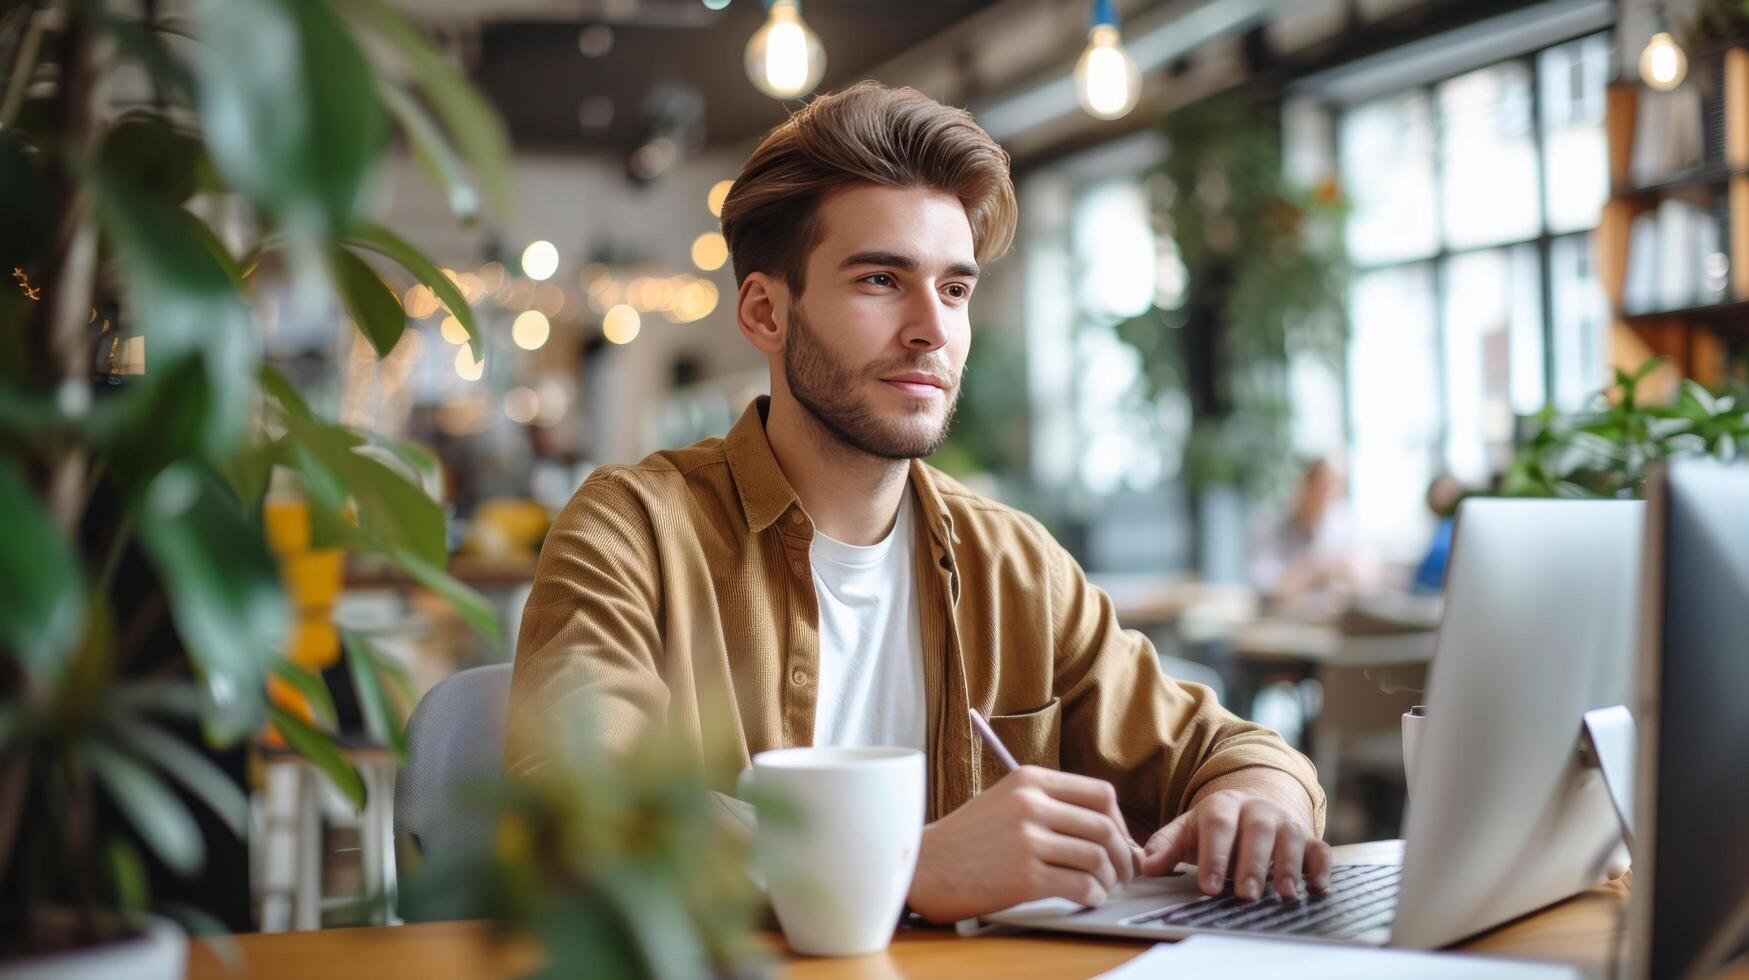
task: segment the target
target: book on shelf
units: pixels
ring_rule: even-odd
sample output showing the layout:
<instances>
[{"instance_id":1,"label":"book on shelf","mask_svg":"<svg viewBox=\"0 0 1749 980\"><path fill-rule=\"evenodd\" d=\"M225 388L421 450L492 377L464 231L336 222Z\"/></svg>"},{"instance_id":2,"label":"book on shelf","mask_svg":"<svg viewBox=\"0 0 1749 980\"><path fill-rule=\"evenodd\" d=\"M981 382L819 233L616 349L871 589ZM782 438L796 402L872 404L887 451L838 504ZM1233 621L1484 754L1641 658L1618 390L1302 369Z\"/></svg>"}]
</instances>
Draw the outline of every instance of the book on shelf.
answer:
<instances>
[{"instance_id":1,"label":"book on shelf","mask_svg":"<svg viewBox=\"0 0 1749 980\"><path fill-rule=\"evenodd\" d=\"M1722 199L1706 208L1685 200L1670 198L1636 217L1630 233L1628 275L1622 303L1629 315L1715 304L1728 301L1730 257L1725 250L1725 205Z\"/></svg>"}]
</instances>

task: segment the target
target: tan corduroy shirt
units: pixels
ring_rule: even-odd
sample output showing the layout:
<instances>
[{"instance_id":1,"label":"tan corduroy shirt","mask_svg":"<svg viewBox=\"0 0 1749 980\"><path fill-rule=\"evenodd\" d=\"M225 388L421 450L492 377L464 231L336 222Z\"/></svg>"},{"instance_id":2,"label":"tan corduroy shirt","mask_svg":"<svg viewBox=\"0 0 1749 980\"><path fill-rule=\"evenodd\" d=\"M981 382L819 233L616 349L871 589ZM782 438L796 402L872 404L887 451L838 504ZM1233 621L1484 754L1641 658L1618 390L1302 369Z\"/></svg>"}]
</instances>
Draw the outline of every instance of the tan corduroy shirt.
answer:
<instances>
[{"instance_id":1,"label":"tan corduroy shirt","mask_svg":"<svg viewBox=\"0 0 1749 980\"><path fill-rule=\"evenodd\" d=\"M534 719L543 711L584 712L610 748L625 748L657 720L679 738L701 740L709 705L728 702L744 765L754 752L811 743L818 692L819 620L809 561L813 524L773 456L763 425L767 399L760 398L725 436L654 454L634 466L604 466L589 477L556 520L543 547L516 654L506 765L514 771L537 762L552 745ZM918 460L909 474L917 502L916 578L926 685L930 820L951 812L1003 775L998 762L974 737L967 708L978 708L1020 762L1062 769L1111 781L1134 834L1144 839L1184 808L1203 783L1257 765L1283 770L1305 785L1321 833L1325 803L1311 764L1272 732L1225 711L1206 687L1166 678L1146 637L1120 628L1108 595L1089 584L1075 561L1033 518L973 493Z\"/></svg>"}]
</instances>

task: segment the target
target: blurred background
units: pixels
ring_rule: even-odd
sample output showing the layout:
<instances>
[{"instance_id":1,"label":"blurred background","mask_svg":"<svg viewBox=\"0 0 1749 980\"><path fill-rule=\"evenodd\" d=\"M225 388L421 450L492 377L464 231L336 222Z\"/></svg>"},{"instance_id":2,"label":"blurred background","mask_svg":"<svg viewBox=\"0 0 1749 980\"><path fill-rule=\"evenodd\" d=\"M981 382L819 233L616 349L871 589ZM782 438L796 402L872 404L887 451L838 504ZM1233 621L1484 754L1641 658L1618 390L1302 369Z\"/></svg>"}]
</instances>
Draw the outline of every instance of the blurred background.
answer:
<instances>
[{"instance_id":1,"label":"blurred background","mask_svg":"<svg viewBox=\"0 0 1749 980\"><path fill-rule=\"evenodd\" d=\"M592 469L723 432L767 385L765 360L737 333L719 207L745 155L809 95L871 78L965 107L1011 153L1021 219L1014 249L979 282L965 391L950 441L932 461L972 487L1038 516L1112 596L1122 622L1154 639L1168 673L1216 687L1233 710L1272 725L1314 757L1330 795L1332 841L1394 837L1404 801L1398 718L1422 693L1455 504L1467 494L1613 495L1633 486L1645 462L1675 451L1735 454L1749 360L1749 78L1739 3L1638 0L930 0L419 0L398 9L502 122L506 208L480 212L468 184L429 178L450 164L409 126L361 181L356 212L418 247L472 310L467 324L414 266L376 267L405 325L390 341L361 327L360 309L271 262L247 296L265 358L318 416L415 448L421 485L440 504L449 574L498 614L486 629L402 564L359 552L285 576L302 630L288 655L333 688L339 730L366 780L391 787L395 761L357 671L345 665L339 633L369 637L399 716L445 676L512 657L520 612L549 520ZM268 930L383 917L334 897L383 890L388 791L360 813L288 757L266 756L250 778L258 827L247 848L250 921ZM267 487L268 537L284 570L311 548L293 488ZM151 362L139 339L120 336L111 353L117 375L139 374ZM275 702L312 718L309 691L282 684ZM16 56L25 34L11 18L0 42ZM225 242L238 241L222 210L210 219Z\"/></svg>"}]
</instances>

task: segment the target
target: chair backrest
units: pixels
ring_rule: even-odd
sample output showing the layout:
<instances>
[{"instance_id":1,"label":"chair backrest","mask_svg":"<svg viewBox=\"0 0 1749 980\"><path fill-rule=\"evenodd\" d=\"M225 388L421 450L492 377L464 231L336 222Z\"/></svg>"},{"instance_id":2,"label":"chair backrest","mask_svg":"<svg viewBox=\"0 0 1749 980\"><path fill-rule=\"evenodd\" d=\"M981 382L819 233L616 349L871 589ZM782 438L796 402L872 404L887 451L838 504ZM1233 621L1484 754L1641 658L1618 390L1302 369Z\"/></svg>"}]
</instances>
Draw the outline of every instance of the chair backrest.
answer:
<instances>
[{"instance_id":1,"label":"chair backrest","mask_svg":"<svg viewBox=\"0 0 1749 980\"><path fill-rule=\"evenodd\" d=\"M466 669L440 682L419 701L407 724L408 759L397 775L394 812L395 834L413 834L421 851L429 856L489 842L493 830L488 813L463 805L458 796L471 782L499 774L506 735L506 718L513 665L506 663Z\"/></svg>"}]
</instances>

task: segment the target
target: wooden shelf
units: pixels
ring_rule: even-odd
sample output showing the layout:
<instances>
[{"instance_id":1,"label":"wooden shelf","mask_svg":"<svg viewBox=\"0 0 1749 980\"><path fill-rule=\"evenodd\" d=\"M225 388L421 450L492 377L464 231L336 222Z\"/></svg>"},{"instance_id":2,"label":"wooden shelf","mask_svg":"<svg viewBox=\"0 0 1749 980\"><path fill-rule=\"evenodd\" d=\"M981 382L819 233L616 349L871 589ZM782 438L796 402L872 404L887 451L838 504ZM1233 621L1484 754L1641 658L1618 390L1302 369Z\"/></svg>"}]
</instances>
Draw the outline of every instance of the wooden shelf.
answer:
<instances>
[{"instance_id":1,"label":"wooden shelf","mask_svg":"<svg viewBox=\"0 0 1749 980\"><path fill-rule=\"evenodd\" d=\"M1722 164L1713 164L1680 172L1650 184L1617 188L1611 196L1618 199L1636 199L1661 198L1689 190L1708 189L1724 190L1733 178L1749 176L1749 171L1731 168Z\"/></svg>"},{"instance_id":2,"label":"wooden shelf","mask_svg":"<svg viewBox=\"0 0 1749 980\"><path fill-rule=\"evenodd\" d=\"M1705 324L1715 332L1740 337L1749 337L1749 300L1695 306L1661 311L1623 312L1620 319L1634 326L1645 326L1673 320L1679 320Z\"/></svg>"},{"instance_id":3,"label":"wooden shelf","mask_svg":"<svg viewBox=\"0 0 1749 980\"><path fill-rule=\"evenodd\" d=\"M1615 366L1631 370L1647 355L1667 356L1678 373L1710 386L1720 383L1727 372L1731 349L1749 338L1749 47L1727 46L1690 56L1691 74L1699 61L1719 59L1713 98L1722 102L1723 158L1637 186L1631 176L1639 101L1645 87L1633 82L1612 82L1606 92L1605 131L1612 192L1594 234L1598 279L1615 310ZM1724 204L1724 241L1720 242L1730 259L1728 293L1723 302L1644 312L1623 310L1635 222L1663 199L1709 197Z\"/></svg>"}]
</instances>

